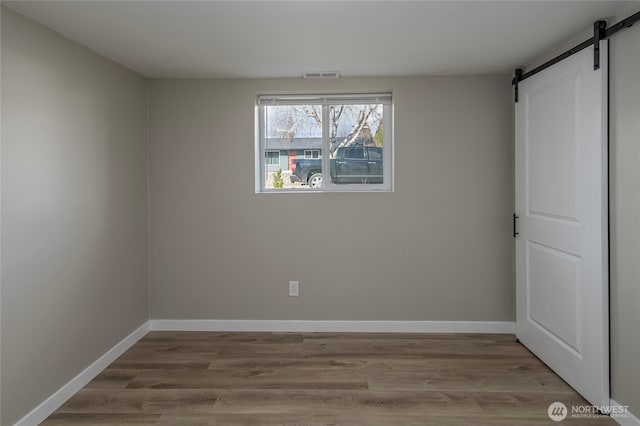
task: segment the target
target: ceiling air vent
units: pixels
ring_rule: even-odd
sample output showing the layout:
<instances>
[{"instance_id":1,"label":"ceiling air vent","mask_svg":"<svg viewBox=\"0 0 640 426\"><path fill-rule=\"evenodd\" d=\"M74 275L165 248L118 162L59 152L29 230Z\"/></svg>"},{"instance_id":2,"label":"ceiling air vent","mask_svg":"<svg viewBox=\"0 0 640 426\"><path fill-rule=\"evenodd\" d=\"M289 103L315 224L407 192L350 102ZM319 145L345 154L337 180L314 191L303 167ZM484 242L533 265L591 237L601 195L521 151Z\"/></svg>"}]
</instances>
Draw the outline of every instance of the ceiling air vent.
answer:
<instances>
[{"instance_id":1,"label":"ceiling air vent","mask_svg":"<svg viewBox=\"0 0 640 426\"><path fill-rule=\"evenodd\" d=\"M339 78L339 72L305 72L307 73L303 73L303 78L308 79L329 78Z\"/></svg>"}]
</instances>

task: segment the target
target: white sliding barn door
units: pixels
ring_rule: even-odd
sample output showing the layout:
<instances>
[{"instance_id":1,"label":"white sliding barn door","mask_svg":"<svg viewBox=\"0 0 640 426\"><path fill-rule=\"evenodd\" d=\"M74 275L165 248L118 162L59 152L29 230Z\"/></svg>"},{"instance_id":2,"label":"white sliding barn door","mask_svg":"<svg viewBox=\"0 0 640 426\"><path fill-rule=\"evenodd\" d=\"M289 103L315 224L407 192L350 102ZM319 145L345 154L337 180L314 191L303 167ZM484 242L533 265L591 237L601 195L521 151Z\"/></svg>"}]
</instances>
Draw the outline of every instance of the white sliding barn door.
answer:
<instances>
[{"instance_id":1,"label":"white sliding barn door","mask_svg":"<svg viewBox=\"0 0 640 426\"><path fill-rule=\"evenodd\" d=\"M608 268L608 224L607 165L608 77L607 44L604 40L601 44L600 69L594 71L593 48L588 48L519 83L519 100L516 104L516 197L517 231L516 250L517 336L521 342L594 405L609 405Z\"/></svg>"}]
</instances>

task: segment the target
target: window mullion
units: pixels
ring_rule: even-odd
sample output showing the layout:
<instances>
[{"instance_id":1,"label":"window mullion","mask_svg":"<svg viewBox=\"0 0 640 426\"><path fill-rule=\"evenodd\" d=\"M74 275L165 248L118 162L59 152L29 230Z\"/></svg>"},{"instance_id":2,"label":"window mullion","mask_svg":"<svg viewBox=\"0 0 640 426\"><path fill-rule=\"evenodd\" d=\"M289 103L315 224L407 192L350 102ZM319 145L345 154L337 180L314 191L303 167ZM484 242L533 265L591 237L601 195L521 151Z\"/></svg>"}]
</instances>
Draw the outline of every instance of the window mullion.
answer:
<instances>
[{"instance_id":1,"label":"window mullion","mask_svg":"<svg viewBox=\"0 0 640 426\"><path fill-rule=\"evenodd\" d=\"M392 143L393 133L392 135L393 127L393 114L391 105L384 105L383 108L383 178L383 184L388 190L392 190L393 174L393 165L392 161L393 155L393 147Z\"/></svg>"},{"instance_id":2,"label":"window mullion","mask_svg":"<svg viewBox=\"0 0 640 426\"><path fill-rule=\"evenodd\" d=\"M258 128L256 129L259 135L259 151L257 154L257 162L256 167L260 175L259 180L256 186L259 186L262 192L266 189L266 160L265 155L266 149L266 137L265 133L266 123L266 109L263 105L258 108Z\"/></svg>"},{"instance_id":3,"label":"window mullion","mask_svg":"<svg viewBox=\"0 0 640 426\"><path fill-rule=\"evenodd\" d=\"M323 186L322 190L328 190L330 183L330 143L329 134L330 136L329 127L330 123L329 110L329 105L326 104L322 106L322 164Z\"/></svg>"}]
</instances>

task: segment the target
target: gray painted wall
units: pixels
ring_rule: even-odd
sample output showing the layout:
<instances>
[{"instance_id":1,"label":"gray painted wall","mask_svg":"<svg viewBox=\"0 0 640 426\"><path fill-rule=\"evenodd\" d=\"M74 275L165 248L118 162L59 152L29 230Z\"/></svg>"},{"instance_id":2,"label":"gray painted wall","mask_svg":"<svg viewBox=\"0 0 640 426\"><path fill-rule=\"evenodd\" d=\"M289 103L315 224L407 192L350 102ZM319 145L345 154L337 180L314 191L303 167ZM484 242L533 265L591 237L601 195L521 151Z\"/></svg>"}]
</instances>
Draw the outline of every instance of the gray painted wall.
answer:
<instances>
[{"instance_id":1,"label":"gray painted wall","mask_svg":"<svg viewBox=\"0 0 640 426\"><path fill-rule=\"evenodd\" d=\"M612 398L621 404L628 405L636 416L640 416L640 222L640 28L637 24L613 37L610 43L610 138L611 230L611 328Z\"/></svg>"},{"instance_id":2,"label":"gray painted wall","mask_svg":"<svg viewBox=\"0 0 640 426\"><path fill-rule=\"evenodd\" d=\"M414 320L461 320L510 321L514 319L513 246L510 221L513 208L513 173L512 106L509 76L460 77L372 78L313 81L297 79L237 80L151 80L149 88L150 215L150 309L152 319ZM258 92L285 90L393 90L395 103L395 193L254 194L254 105ZM300 298L287 296L288 280L300 280Z\"/></svg>"},{"instance_id":3,"label":"gray painted wall","mask_svg":"<svg viewBox=\"0 0 640 426\"><path fill-rule=\"evenodd\" d=\"M2 225L2 331L2 425L12 424L48 397L148 319L146 261L147 225L146 196L146 82L143 78L3 7L1 27L2 35Z\"/></svg>"}]
</instances>

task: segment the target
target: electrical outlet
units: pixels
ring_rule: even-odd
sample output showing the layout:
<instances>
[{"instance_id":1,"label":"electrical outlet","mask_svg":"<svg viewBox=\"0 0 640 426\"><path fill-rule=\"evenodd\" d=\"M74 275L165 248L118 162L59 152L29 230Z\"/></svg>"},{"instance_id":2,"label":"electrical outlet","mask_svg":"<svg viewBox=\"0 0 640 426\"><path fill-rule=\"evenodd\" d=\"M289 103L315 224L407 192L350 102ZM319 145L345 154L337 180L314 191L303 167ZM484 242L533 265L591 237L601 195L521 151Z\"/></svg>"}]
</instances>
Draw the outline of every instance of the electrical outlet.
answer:
<instances>
[{"instance_id":1,"label":"electrical outlet","mask_svg":"<svg viewBox=\"0 0 640 426\"><path fill-rule=\"evenodd\" d=\"M289 281L289 296L293 296L295 297L299 296L299 282L297 281Z\"/></svg>"}]
</instances>

